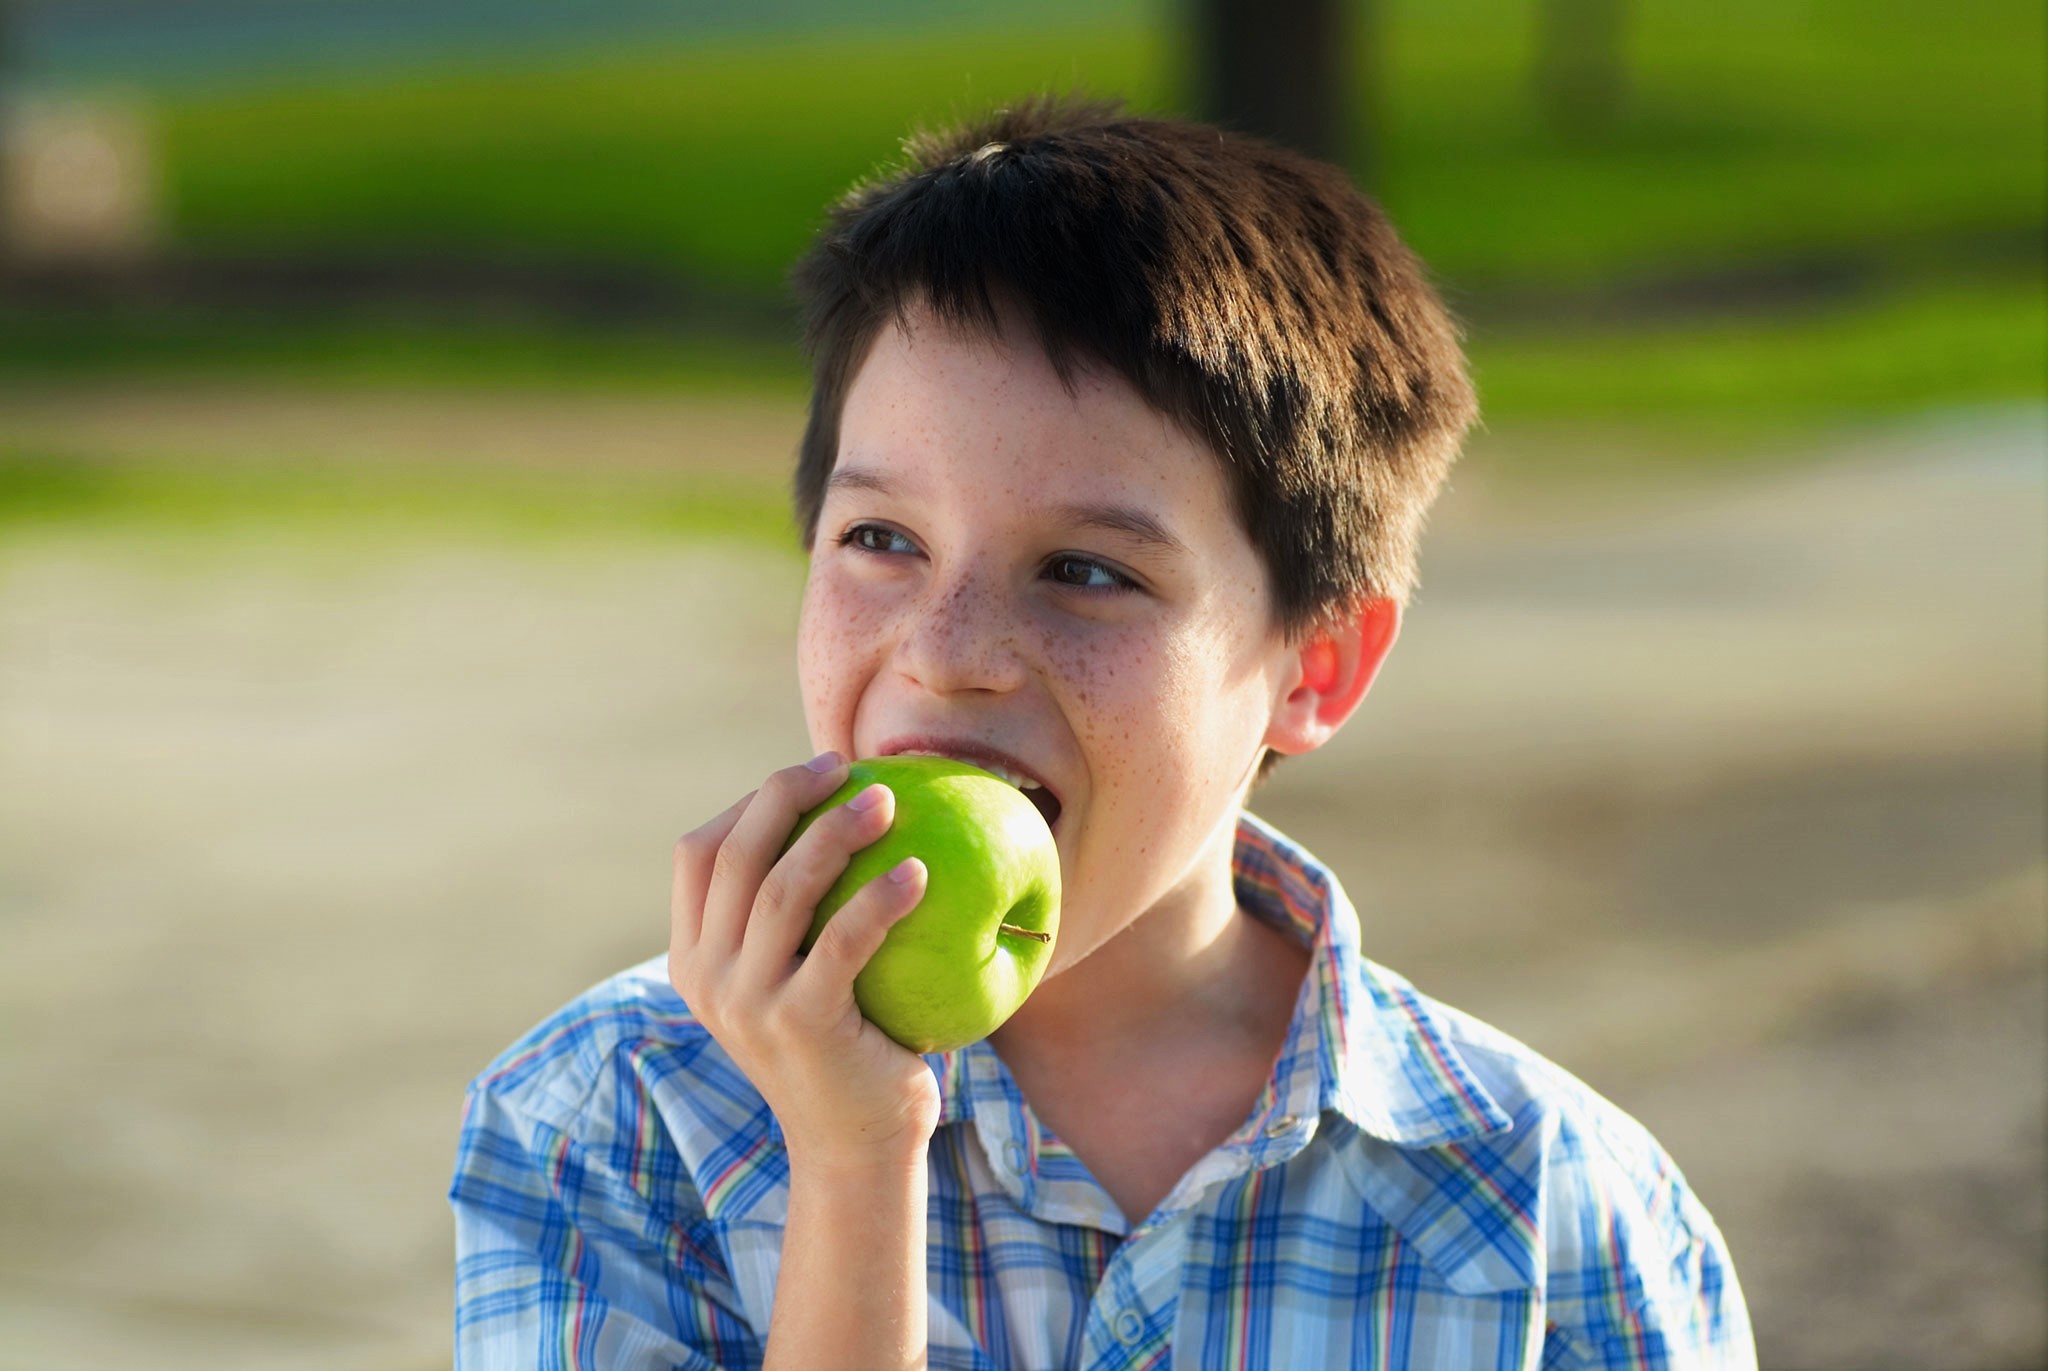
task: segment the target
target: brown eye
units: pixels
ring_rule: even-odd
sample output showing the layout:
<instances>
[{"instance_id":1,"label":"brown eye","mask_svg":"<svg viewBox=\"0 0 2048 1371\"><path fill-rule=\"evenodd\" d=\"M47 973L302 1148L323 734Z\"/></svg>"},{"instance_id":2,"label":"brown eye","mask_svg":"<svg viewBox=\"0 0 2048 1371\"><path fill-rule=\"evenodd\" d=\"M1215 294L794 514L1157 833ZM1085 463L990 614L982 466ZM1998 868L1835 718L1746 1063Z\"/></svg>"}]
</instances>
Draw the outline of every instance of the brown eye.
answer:
<instances>
[{"instance_id":1,"label":"brown eye","mask_svg":"<svg viewBox=\"0 0 2048 1371\"><path fill-rule=\"evenodd\" d=\"M1072 554L1062 554L1051 559L1045 568L1048 576L1061 584L1091 590L1114 591L1135 589L1135 583L1127 577L1103 563L1094 559Z\"/></svg>"}]
</instances>

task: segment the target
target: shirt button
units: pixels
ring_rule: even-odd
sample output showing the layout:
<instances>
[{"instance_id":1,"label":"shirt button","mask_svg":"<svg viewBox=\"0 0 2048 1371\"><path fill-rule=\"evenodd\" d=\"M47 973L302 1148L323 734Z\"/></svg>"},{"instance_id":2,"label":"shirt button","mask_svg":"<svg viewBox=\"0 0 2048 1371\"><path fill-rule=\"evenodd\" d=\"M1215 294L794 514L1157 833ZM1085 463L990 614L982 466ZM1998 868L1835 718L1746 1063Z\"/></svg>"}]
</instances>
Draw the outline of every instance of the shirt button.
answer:
<instances>
[{"instance_id":1,"label":"shirt button","mask_svg":"<svg viewBox=\"0 0 2048 1371\"><path fill-rule=\"evenodd\" d=\"M1019 1140L1013 1137L1006 1140L1003 1147L1003 1159L1005 1167L1013 1174L1022 1175L1025 1169L1026 1159L1025 1149Z\"/></svg>"},{"instance_id":2,"label":"shirt button","mask_svg":"<svg viewBox=\"0 0 2048 1371\"><path fill-rule=\"evenodd\" d=\"M1268 1125L1265 1131L1265 1136L1269 1139L1277 1139L1291 1132L1295 1127L1298 1121L1296 1116L1290 1114L1281 1116Z\"/></svg>"},{"instance_id":3,"label":"shirt button","mask_svg":"<svg viewBox=\"0 0 2048 1371\"><path fill-rule=\"evenodd\" d=\"M1134 1345L1141 1339L1144 1329L1143 1321L1135 1311L1127 1308L1118 1313L1114 1322L1114 1330L1120 1341L1127 1345Z\"/></svg>"}]
</instances>

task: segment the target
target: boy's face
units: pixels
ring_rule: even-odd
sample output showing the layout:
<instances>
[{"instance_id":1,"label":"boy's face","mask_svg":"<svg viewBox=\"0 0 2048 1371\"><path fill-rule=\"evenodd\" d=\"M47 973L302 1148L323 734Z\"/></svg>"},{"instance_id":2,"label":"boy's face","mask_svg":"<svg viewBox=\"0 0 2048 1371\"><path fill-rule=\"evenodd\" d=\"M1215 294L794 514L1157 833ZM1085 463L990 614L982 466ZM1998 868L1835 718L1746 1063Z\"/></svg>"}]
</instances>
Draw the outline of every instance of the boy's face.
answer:
<instances>
[{"instance_id":1,"label":"boy's face","mask_svg":"<svg viewBox=\"0 0 2048 1371\"><path fill-rule=\"evenodd\" d=\"M812 743L854 757L923 750L1024 774L1050 791L1064 884L1062 930L1050 973L1072 965L1142 912L1193 890L1197 863L1224 848L1294 658L1276 627L1266 571L1233 512L1218 459L1109 373L1084 371L1070 395L1039 348L1011 326L1001 344L963 334L914 311L909 328L883 331L849 390L841 420L839 453L816 530L799 632L799 675Z\"/></svg>"}]
</instances>

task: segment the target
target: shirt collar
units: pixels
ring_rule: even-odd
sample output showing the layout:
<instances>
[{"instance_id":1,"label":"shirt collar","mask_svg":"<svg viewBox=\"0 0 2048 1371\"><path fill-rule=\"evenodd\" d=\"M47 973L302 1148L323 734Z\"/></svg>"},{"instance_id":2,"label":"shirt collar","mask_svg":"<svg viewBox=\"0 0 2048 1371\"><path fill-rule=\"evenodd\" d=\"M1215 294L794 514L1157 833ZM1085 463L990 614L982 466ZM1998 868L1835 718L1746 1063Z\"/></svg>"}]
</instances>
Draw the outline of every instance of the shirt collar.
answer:
<instances>
[{"instance_id":1,"label":"shirt collar","mask_svg":"<svg viewBox=\"0 0 2048 1371\"><path fill-rule=\"evenodd\" d=\"M1298 1150L1308 1126L1327 1110L1334 1112L1369 1136L1403 1148L1434 1147L1483 1137L1510 1128L1511 1120L1466 1065L1432 1007L1407 982L1364 959L1359 947L1358 915L1333 874L1307 851L1248 812L1239 817L1232 874L1240 907L1288 933L1310 949L1311 962L1272 1080L1247 1125L1230 1142L1254 1150L1254 1164L1264 1164L1271 1149ZM1020 1109L1014 1086L986 1040L950 1052L928 1055L941 1095L941 1125L965 1121L985 1107L1010 1115Z\"/></svg>"},{"instance_id":2,"label":"shirt collar","mask_svg":"<svg viewBox=\"0 0 2048 1371\"><path fill-rule=\"evenodd\" d=\"M1359 917L1333 874L1307 851L1256 817L1245 813L1238 824L1233 874L1240 907L1292 934L1311 949L1311 964L1275 1073L1275 1094L1295 1116L1333 1111L1366 1134L1399 1147L1432 1147L1479 1138L1508 1129L1512 1121L1463 1060L1438 1014L1406 981L1365 959L1359 947Z\"/></svg>"}]
</instances>

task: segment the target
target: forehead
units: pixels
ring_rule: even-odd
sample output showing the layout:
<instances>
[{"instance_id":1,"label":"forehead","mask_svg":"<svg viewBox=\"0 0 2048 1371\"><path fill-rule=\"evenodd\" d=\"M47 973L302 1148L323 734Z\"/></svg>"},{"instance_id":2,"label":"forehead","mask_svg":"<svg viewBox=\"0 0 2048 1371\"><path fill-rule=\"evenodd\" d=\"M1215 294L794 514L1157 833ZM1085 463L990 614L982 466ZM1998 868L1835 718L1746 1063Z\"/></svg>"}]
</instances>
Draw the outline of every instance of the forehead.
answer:
<instances>
[{"instance_id":1,"label":"forehead","mask_svg":"<svg viewBox=\"0 0 2048 1371\"><path fill-rule=\"evenodd\" d=\"M838 472L885 470L895 479L998 487L1022 505L1083 500L1137 501L1189 517L1229 512L1229 494L1221 464L1209 446L1150 404L1129 383L1104 366L1079 363L1064 380L1013 311L995 333L966 329L915 308L879 333L846 394L839 427Z\"/></svg>"}]
</instances>

